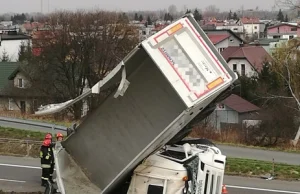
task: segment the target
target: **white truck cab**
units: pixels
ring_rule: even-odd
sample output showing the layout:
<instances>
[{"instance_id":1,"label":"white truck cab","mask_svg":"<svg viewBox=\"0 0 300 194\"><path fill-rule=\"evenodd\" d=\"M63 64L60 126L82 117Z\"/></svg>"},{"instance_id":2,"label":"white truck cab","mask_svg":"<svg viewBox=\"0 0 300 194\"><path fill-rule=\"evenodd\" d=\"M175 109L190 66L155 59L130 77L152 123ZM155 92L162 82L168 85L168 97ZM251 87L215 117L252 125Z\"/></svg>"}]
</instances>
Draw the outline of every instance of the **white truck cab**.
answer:
<instances>
[{"instance_id":1,"label":"white truck cab","mask_svg":"<svg viewBox=\"0 0 300 194\"><path fill-rule=\"evenodd\" d=\"M216 147L209 145L184 143L183 145L168 145L147 158L134 170L129 189L127 194L200 194L204 193L221 194L223 178L224 173L226 156L222 155L220 150ZM193 140L194 142L198 140Z\"/></svg>"}]
</instances>

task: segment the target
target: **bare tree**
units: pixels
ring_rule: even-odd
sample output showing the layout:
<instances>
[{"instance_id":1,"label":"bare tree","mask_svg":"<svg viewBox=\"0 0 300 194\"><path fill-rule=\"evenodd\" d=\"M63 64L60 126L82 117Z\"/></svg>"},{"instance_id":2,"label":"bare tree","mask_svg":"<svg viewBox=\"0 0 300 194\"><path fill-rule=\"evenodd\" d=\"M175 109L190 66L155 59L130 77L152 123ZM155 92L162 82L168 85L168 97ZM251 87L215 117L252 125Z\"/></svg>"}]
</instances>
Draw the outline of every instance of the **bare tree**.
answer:
<instances>
[{"instance_id":1,"label":"bare tree","mask_svg":"<svg viewBox=\"0 0 300 194\"><path fill-rule=\"evenodd\" d=\"M169 6L168 9L168 13L170 13L173 17L177 17L178 15L178 13L176 5L173 4Z\"/></svg>"},{"instance_id":2,"label":"bare tree","mask_svg":"<svg viewBox=\"0 0 300 194\"><path fill-rule=\"evenodd\" d=\"M272 70L276 72L277 74L284 82L288 95L284 95L272 94L269 98L294 99L294 106L290 106L290 108L298 112L298 119L300 116L300 76L299 72L300 68L300 41L297 39L293 39L284 44L280 48L276 49L273 55L274 59L272 66ZM297 133L294 140L293 139L293 144L296 145L300 137L300 124Z\"/></svg>"},{"instance_id":3,"label":"bare tree","mask_svg":"<svg viewBox=\"0 0 300 194\"><path fill-rule=\"evenodd\" d=\"M205 8L205 12L203 13L205 13L205 17L217 17L217 14L221 11L214 5L209 5L209 6Z\"/></svg>"},{"instance_id":4,"label":"bare tree","mask_svg":"<svg viewBox=\"0 0 300 194\"><path fill-rule=\"evenodd\" d=\"M293 10L298 9L300 8L300 1L298 0L275 0L275 4L279 7L281 8L285 8Z\"/></svg>"},{"instance_id":5,"label":"bare tree","mask_svg":"<svg viewBox=\"0 0 300 194\"><path fill-rule=\"evenodd\" d=\"M83 93L86 83L91 87L100 80L119 63L122 58L137 44L137 32L134 26L129 25L129 21L127 15L123 13L101 11L97 10L92 12L81 11L73 12L56 12L49 15L48 26L48 30L40 32L39 36L33 40L33 46L41 50L39 56L33 56L31 61L23 67L29 75L33 84L37 89L51 97L56 101L73 99ZM71 111L76 119L80 118L82 106L80 102L72 107ZM98 101L97 98L92 98L91 109L97 106Z\"/></svg>"}]
</instances>

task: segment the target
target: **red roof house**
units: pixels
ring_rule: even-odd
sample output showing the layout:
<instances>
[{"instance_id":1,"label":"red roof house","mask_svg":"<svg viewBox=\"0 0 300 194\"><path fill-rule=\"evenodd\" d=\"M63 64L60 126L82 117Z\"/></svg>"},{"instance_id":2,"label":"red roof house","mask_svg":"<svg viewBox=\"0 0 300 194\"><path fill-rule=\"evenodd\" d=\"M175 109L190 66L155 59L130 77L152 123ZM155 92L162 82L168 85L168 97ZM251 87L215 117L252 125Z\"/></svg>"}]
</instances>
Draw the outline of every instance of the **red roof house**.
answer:
<instances>
[{"instance_id":1,"label":"red roof house","mask_svg":"<svg viewBox=\"0 0 300 194\"><path fill-rule=\"evenodd\" d=\"M271 57L265 49L261 46L252 45L250 46L241 46L229 47L225 49L221 52L221 54L227 62L228 64L232 69L232 70L237 72L241 75L250 77L254 75L258 72L260 72L263 66L266 61L271 61Z\"/></svg>"}]
</instances>

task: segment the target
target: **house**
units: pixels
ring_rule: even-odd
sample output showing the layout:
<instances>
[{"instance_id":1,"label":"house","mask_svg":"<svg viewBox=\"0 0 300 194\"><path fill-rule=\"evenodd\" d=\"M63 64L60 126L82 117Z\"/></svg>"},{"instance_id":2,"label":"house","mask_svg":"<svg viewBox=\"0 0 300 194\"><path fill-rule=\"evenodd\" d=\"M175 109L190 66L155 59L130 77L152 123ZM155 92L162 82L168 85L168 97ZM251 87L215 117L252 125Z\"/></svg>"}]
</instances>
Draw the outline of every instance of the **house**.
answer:
<instances>
[{"instance_id":1,"label":"house","mask_svg":"<svg viewBox=\"0 0 300 194\"><path fill-rule=\"evenodd\" d=\"M22 113L31 113L37 108L39 100L44 97L38 92L32 89L27 77L20 67L21 64L17 62L0 62L0 111L8 111Z\"/></svg>"},{"instance_id":2,"label":"house","mask_svg":"<svg viewBox=\"0 0 300 194\"><path fill-rule=\"evenodd\" d=\"M224 25L216 26L216 30L230 30L239 36L239 37L244 38L244 27L242 25L238 24L228 24Z\"/></svg>"},{"instance_id":3,"label":"house","mask_svg":"<svg viewBox=\"0 0 300 194\"><path fill-rule=\"evenodd\" d=\"M257 18L253 18L243 17L243 19L242 17L238 23L239 24L243 25L245 36L246 37L253 37L262 38L264 37L265 27L266 29L266 24L263 22L259 22L261 21Z\"/></svg>"},{"instance_id":4,"label":"house","mask_svg":"<svg viewBox=\"0 0 300 194\"><path fill-rule=\"evenodd\" d=\"M300 36L300 27L296 25L285 23L281 23L276 25L268 27L267 32L267 38L270 39L279 39L277 38L284 39L292 39L292 38Z\"/></svg>"},{"instance_id":5,"label":"house","mask_svg":"<svg viewBox=\"0 0 300 194\"><path fill-rule=\"evenodd\" d=\"M250 77L257 75L258 72L260 72L263 66L266 61L271 61L271 57L265 49L261 46L257 46L255 45L251 46L247 46L241 45L242 46L229 47L222 51L221 54L227 62L230 68L234 71L238 73L240 74L238 75Z\"/></svg>"},{"instance_id":6,"label":"house","mask_svg":"<svg viewBox=\"0 0 300 194\"><path fill-rule=\"evenodd\" d=\"M208 37L218 50L220 52L221 52L225 49L231 46L238 46L243 43L243 40L233 32L230 30L205 30L205 34L206 33Z\"/></svg>"},{"instance_id":7,"label":"house","mask_svg":"<svg viewBox=\"0 0 300 194\"><path fill-rule=\"evenodd\" d=\"M281 44L286 42L289 40L287 39L274 39L262 38L264 39L259 39L254 41L254 42L249 43L249 45L259 45L261 46L271 55L274 50L275 49L279 47L280 47Z\"/></svg>"},{"instance_id":8,"label":"house","mask_svg":"<svg viewBox=\"0 0 300 194\"><path fill-rule=\"evenodd\" d=\"M233 94L218 104L217 103L215 111L208 117L211 126L218 130L221 130L224 126L229 125L242 125L243 121L248 120L256 120L260 119L258 114L260 110L260 108L246 100L237 95Z\"/></svg>"},{"instance_id":9,"label":"house","mask_svg":"<svg viewBox=\"0 0 300 194\"><path fill-rule=\"evenodd\" d=\"M20 47L23 41L26 44L31 42L31 38L29 36L21 34L17 34L16 30L11 32L6 33L8 34L0 34L0 59L5 51L9 58L9 61L14 62L18 61L18 55Z\"/></svg>"}]
</instances>

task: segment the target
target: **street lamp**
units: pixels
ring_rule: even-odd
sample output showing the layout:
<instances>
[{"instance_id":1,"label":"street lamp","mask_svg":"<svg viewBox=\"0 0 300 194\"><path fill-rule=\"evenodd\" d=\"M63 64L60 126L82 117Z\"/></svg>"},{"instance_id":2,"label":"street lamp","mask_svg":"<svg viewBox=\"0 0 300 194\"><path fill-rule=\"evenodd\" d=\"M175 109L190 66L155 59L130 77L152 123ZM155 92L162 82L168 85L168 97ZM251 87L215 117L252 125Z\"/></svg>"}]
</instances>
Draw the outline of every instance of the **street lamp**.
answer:
<instances>
[{"instance_id":1,"label":"street lamp","mask_svg":"<svg viewBox=\"0 0 300 194\"><path fill-rule=\"evenodd\" d=\"M99 94L100 92L100 88L101 88L105 85L114 77L121 71L121 80L118 88L114 96L115 99L119 96L123 96L128 87L130 83L129 82L126 78L126 74L125 65L123 61L118 65L102 80L96 83L93 87L74 99L72 99L62 103L45 105L38 108L38 111L35 112L35 115L47 115L56 113L67 108L71 106L77 102L82 100L87 97L93 94Z\"/></svg>"}]
</instances>

